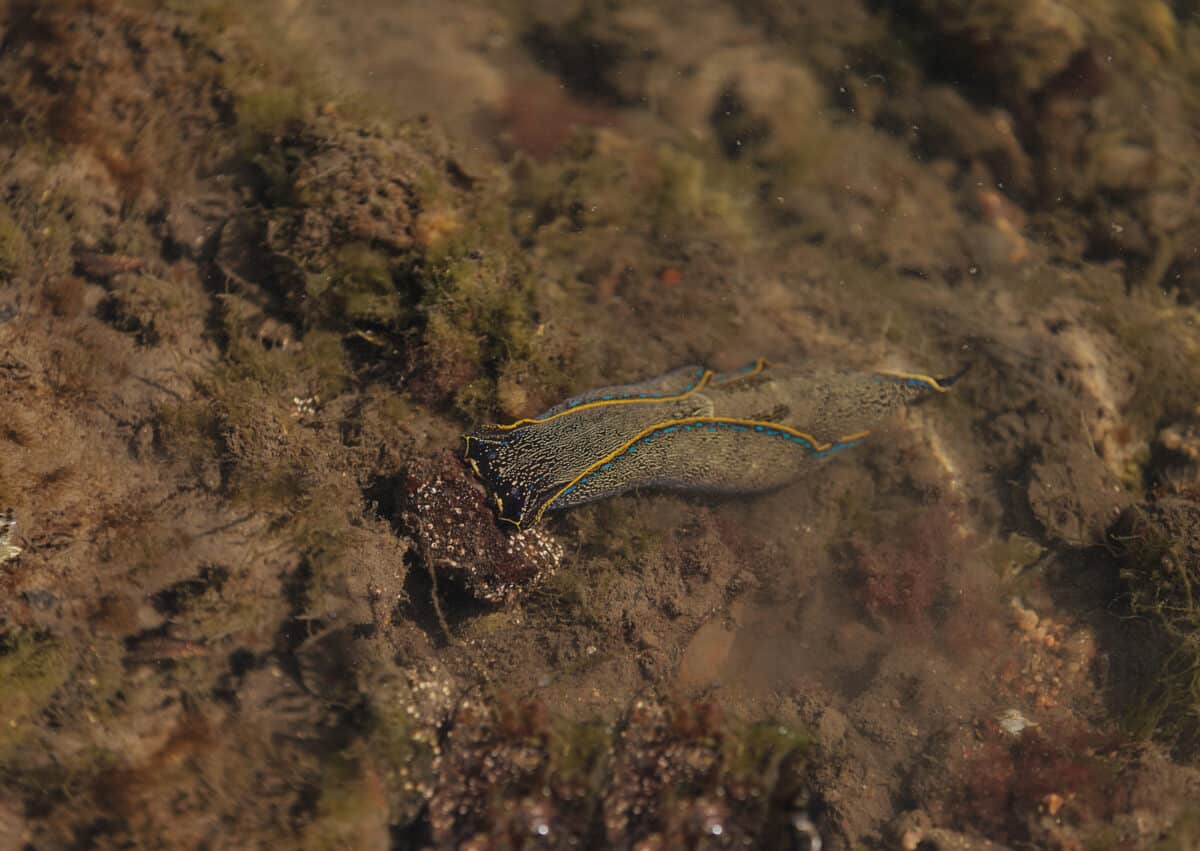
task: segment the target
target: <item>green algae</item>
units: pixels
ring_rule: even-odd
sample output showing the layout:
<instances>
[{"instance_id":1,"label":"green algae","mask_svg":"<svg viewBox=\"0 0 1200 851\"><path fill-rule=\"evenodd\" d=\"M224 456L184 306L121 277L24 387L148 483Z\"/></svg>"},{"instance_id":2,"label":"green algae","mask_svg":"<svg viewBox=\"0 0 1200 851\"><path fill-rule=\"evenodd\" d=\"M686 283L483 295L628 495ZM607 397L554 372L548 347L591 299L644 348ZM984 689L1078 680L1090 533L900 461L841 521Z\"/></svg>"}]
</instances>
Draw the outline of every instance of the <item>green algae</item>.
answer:
<instances>
[{"instance_id":1,"label":"green algae","mask_svg":"<svg viewBox=\"0 0 1200 851\"><path fill-rule=\"evenodd\" d=\"M660 238L678 239L680 235L698 229L711 232L714 238L722 240L734 251L745 250L750 246L755 228L748 198L739 193L734 182L714 180L714 169L698 156L668 144L660 144L655 151L655 175L647 190L647 205L639 209L648 209L653 233Z\"/></svg>"},{"instance_id":2,"label":"green algae","mask_svg":"<svg viewBox=\"0 0 1200 851\"><path fill-rule=\"evenodd\" d=\"M322 274L309 273L305 281L305 293L312 306L307 309L333 320L342 319L350 322L389 325L395 327L402 327L412 315L411 307L406 303L394 280L394 264L386 254L361 243L353 243L340 247L335 255L332 269Z\"/></svg>"},{"instance_id":3,"label":"green algae","mask_svg":"<svg viewBox=\"0 0 1200 851\"><path fill-rule=\"evenodd\" d=\"M8 281L19 274L31 257L31 248L23 230L19 226L6 205L0 205L0 281Z\"/></svg>"},{"instance_id":4,"label":"green algae","mask_svg":"<svg viewBox=\"0 0 1200 851\"><path fill-rule=\"evenodd\" d=\"M1011 533L1006 537L998 537L984 545L978 555L980 559L990 566L998 578L1004 581L1022 584L1022 575L1046 555L1046 549L1031 538L1017 533Z\"/></svg>"},{"instance_id":5,"label":"green algae","mask_svg":"<svg viewBox=\"0 0 1200 851\"><path fill-rule=\"evenodd\" d=\"M758 722L742 725L740 729L736 726L724 742L724 759L730 773L735 778L757 782L764 782L769 788L780 768L782 761L789 757L804 757L812 747L813 740L808 732L778 722Z\"/></svg>"},{"instance_id":6,"label":"green algae","mask_svg":"<svg viewBox=\"0 0 1200 851\"><path fill-rule=\"evenodd\" d=\"M548 754L550 773L556 784L595 791L602 787L606 768L608 767L613 738L613 725L596 721L571 721L561 720L553 726L548 739Z\"/></svg>"},{"instance_id":7,"label":"green algae","mask_svg":"<svg viewBox=\"0 0 1200 851\"><path fill-rule=\"evenodd\" d=\"M1197 556L1197 542L1200 538L1200 503L1194 502L1195 495L1161 496L1151 503L1126 512L1109 536L1121 560L1120 575L1126 590L1129 612L1157 628L1157 671L1125 716L1125 727L1138 736L1158 735L1193 748L1200 745L1200 560Z\"/></svg>"},{"instance_id":8,"label":"green algae","mask_svg":"<svg viewBox=\"0 0 1200 851\"><path fill-rule=\"evenodd\" d=\"M281 135L303 122L308 112L309 97L297 87L284 84L267 84L255 91L248 91L241 94L236 101L237 127L242 140L243 152L253 157L258 154L265 141Z\"/></svg>"},{"instance_id":9,"label":"green algae","mask_svg":"<svg viewBox=\"0 0 1200 851\"><path fill-rule=\"evenodd\" d=\"M1174 416L1186 413L1191 391L1200 381L1200 351L1196 351L1190 328L1195 319L1157 291L1136 290L1126 299L1109 301L1096 306L1093 314L1096 322L1113 333L1119 342L1124 353L1132 357L1141 369L1133 398L1126 407L1125 416L1139 432L1148 432L1165 416Z\"/></svg>"},{"instance_id":10,"label":"green algae","mask_svg":"<svg viewBox=\"0 0 1200 851\"><path fill-rule=\"evenodd\" d=\"M320 795L312 820L303 828L303 848L321 851L363 846L373 826L380 831L385 824L385 816L380 811L381 800L369 777L365 773L359 761L340 754L322 761L319 783Z\"/></svg>"},{"instance_id":11,"label":"green algae","mask_svg":"<svg viewBox=\"0 0 1200 851\"><path fill-rule=\"evenodd\" d=\"M1148 851L1189 851L1200 846L1200 808L1193 804L1185 808L1182 814L1173 822L1164 835L1148 848Z\"/></svg>"},{"instance_id":12,"label":"green algae","mask_svg":"<svg viewBox=\"0 0 1200 851\"><path fill-rule=\"evenodd\" d=\"M368 702L364 750L366 762L377 772L393 810L393 822L404 823L417 818L434 787L440 747L436 728L422 719L414 690L398 679L381 677Z\"/></svg>"},{"instance_id":13,"label":"green algae","mask_svg":"<svg viewBox=\"0 0 1200 851\"><path fill-rule=\"evenodd\" d=\"M47 635L26 631L0 634L0 766L12 748L22 742L33 719L45 709L57 691L66 683L71 671L71 656L61 641Z\"/></svg>"}]
</instances>

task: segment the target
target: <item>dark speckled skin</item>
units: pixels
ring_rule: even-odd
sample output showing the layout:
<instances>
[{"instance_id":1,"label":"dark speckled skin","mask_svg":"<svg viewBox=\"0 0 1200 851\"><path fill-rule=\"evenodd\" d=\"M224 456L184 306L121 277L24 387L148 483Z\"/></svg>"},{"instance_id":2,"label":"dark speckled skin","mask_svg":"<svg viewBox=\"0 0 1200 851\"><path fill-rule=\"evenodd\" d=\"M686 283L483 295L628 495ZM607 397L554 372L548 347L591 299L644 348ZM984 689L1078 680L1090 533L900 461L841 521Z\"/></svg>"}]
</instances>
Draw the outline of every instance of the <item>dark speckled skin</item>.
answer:
<instances>
[{"instance_id":1,"label":"dark speckled skin","mask_svg":"<svg viewBox=\"0 0 1200 851\"><path fill-rule=\"evenodd\" d=\"M797 478L812 461L858 443L879 423L909 401L945 390L957 378L941 379L898 373L865 373L833 368L803 370L769 365L760 360L737 372L718 375L699 367L686 367L638 384L603 388L572 398L536 417L506 425L486 426L466 436L465 459L489 488L502 519L518 527L532 525L545 513L646 486L718 493L747 493L773 489Z\"/></svg>"}]
</instances>

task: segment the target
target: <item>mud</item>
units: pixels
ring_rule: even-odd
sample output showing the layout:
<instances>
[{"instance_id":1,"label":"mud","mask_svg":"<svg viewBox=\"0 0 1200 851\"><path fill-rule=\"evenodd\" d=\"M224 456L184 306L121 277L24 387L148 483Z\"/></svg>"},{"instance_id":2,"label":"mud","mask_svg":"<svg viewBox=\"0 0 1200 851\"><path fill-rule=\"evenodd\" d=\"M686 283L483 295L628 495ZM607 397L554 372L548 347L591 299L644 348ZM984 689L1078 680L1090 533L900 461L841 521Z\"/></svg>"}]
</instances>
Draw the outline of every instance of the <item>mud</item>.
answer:
<instances>
[{"instance_id":1,"label":"mud","mask_svg":"<svg viewBox=\"0 0 1200 851\"><path fill-rule=\"evenodd\" d=\"M896 12L869 2L392 4L260 0L252 4L8 0L0 15L0 848L815 848L1087 848L1190 849L1198 837L1200 458L1199 164L1200 26L1189 3L915 2ZM762 355L780 363L968 373L953 390L784 490L737 500L638 493L560 513L521 541L504 532L455 450L474 424L526 416L590 387L633 382L694 361L729 370Z\"/></svg>"}]
</instances>

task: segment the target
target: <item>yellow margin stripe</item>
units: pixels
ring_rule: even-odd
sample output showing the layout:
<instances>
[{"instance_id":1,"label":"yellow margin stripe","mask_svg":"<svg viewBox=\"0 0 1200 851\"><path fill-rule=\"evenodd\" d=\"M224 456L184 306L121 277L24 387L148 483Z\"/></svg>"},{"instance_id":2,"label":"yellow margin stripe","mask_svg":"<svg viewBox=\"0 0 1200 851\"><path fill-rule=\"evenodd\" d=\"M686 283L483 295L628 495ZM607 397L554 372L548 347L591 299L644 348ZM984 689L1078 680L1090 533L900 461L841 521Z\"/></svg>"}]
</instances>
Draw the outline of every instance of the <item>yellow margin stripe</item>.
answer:
<instances>
[{"instance_id":1,"label":"yellow margin stripe","mask_svg":"<svg viewBox=\"0 0 1200 851\"><path fill-rule=\"evenodd\" d=\"M523 425L543 423L576 412L593 408L632 404L645 404L669 402L682 400L699 391L710 383L723 384L757 375L767 366L767 361L760 357L751 371L736 373L725 378L715 379L713 370L705 369L697 383L679 395L671 396L654 396L642 398L634 397L608 400L598 399L568 408L546 417L536 418L523 418L508 424L490 426L495 429L507 431Z\"/></svg>"},{"instance_id":2,"label":"yellow margin stripe","mask_svg":"<svg viewBox=\"0 0 1200 851\"><path fill-rule=\"evenodd\" d=\"M760 373L769 365L765 358L757 358L753 369L742 371L736 371L724 378L713 377L712 383L717 384L726 384L738 380L751 377Z\"/></svg>"},{"instance_id":3,"label":"yellow margin stripe","mask_svg":"<svg viewBox=\"0 0 1200 851\"><path fill-rule=\"evenodd\" d=\"M629 398L605 400L601 399L588 402L563 410L549 416L538 418L523 418L508 424L497 424L490 427L500 430L511 430L523 425L544 423L572 413L593 408L630 404L640 404L670 402L684 399L706 386L713 375L712 370L705 370L697 383L684 392L674 396L659 396L643 398Z\"/></svg>"},{"instance_id":4,"label":"yellow margin stripe","mask_svg":"<svg viewBox=\"0 0 1200 851\"><path fill-rule=\"evenodd\" d=\"M468 435L464 435L465 445L464 456L464 460L468 462L476 476L483 480L483 476L477 463L474 459L470 457L470 442L473 438Z\"/></svg>"},{"instance_id":5,"label":"yellow margin stripe","mask_svg":"<svg viewBox=\"0 0 1200 851\"><path fill-rule=\"evenodd\" d=\"M949 392L950 388L941 385L937 379L926 375L893 371L879 370L874 374L907 380L916 380L928 385L931 388L942 393Z\"/></svg>"},{"instance_id":6,"label":"yellow margin stripe","mask_svg":"<svg viewBox=\"0 0 1200 851\"><path fill-rule=\"evenodd\" d=\"M830 443L823 443L807 433L773 422L720 417L693 417L666 421L645 428L619 447L589 466L574 479L558 490L540 506L530 525L538 523L546 510L555 500L601 466L624 454L632 446L645 437L662 428L695 424L711 424L716 423L754 427L758 426L788 433L809 443L814 452L824 452L838 445L861 439L869 435L870 431L864 431L841 437ZM519 529L521 524L513 522Z\"/></svg>"}]
</instances>

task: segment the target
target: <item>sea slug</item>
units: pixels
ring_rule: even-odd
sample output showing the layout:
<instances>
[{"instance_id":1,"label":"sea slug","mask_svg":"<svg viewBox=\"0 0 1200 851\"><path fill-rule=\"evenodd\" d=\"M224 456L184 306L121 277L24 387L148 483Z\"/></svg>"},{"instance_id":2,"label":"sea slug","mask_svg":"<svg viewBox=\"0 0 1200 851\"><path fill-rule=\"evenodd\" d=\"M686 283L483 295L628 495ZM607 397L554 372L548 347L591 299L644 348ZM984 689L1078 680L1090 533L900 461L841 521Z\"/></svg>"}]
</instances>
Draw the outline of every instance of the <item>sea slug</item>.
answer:
<instances>
[{"instance_id":1,"label":"sea slug","mask_svg":"<svg viewBox=\"0 0 1200 851\"><path fill-rule=\"evenodd\" d=\"M521 529L537 523L544 513L646 487L714 493L750 493L774 489L798 477L816 460L860 443L874 427L906 403L945 390L963 373L947 378L892 372L865 373L836 368L803 369L774 366L760 359L739 370L723 374L695 366L681 368L641 383L603 388L571 398L540 415L504 425L488 425L465 437L465 460L490 491L501 519Z\"/></svg>"}]
</instances>

